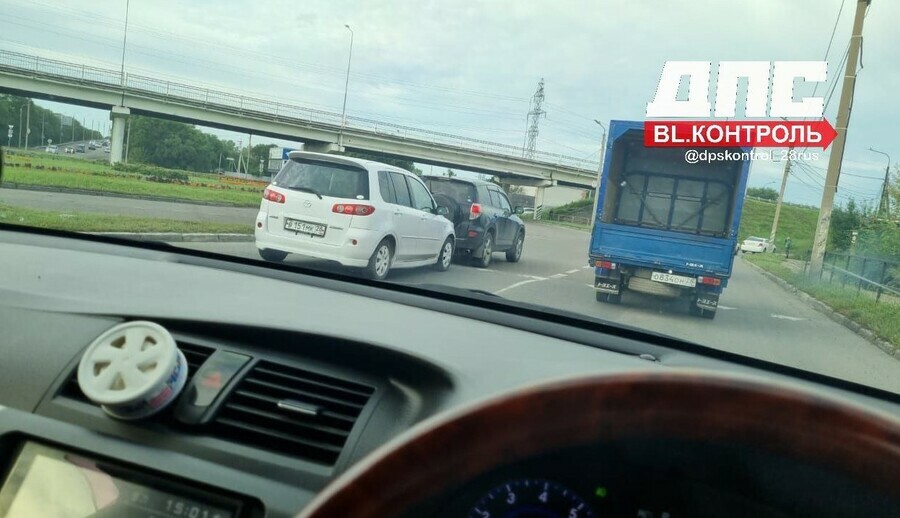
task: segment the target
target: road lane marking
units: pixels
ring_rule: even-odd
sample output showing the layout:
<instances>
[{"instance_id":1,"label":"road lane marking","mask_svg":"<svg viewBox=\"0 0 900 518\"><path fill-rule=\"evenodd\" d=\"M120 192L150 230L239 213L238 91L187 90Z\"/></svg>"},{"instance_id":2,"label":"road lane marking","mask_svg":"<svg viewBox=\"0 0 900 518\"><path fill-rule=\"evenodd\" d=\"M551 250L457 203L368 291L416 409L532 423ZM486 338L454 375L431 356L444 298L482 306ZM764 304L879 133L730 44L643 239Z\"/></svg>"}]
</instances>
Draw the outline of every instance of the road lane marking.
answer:
<instances>
[{"instance_id":1,"label":"road lane marking","mask_svg":"<svg viewBox=\"0 0 900 518\"><path fill-rule=\"evenodd\" d=\"M729 310L733 310L738 308L721 305L718 305L717 307L718 309Z\"/></svg>"},{"instance_id":2,"label":"road lane marking","mask_svg":"<svg viewBox=\"0 0 900 518\"><path fill-rule=\"evenodd\" d=\"M585 285L592 288L596 288L595 287L594 285L590 283L586 283Z\"/></svg>"},{"instance_id":3,"label":"road lane marking","mask_svg":"<svg viewBox=\"0 0 900 518\"><path fill-rule=\"evenodd\" d=\"M523 285L535 282L539 282L539 279L528 279L513 284L492 293L498 295L504 292Z\"/></svg>"},{"instance_id":4,"label":"road lane marking","mask_svg":"<svg viewBox=\"0 0 900 518\"><path fill-rule=\"evenodd\" d=\"M773 318L786 320L793 321L802 321L807 320L806 318L794 317L785 315L775 314L771 314L772 319Z\"/></svg>"},{"instance_id":5,"label":"road lane marking","mask_svg":"<svg viewBox=\"0 0 900 518\"><path fill-rule=\"evenodd\" d=\"M576 273L580 270L576 269L573 269L568 271L565 273L570 274Z\"/></svg>"},{"instance_id":6,"label":"road lane marking","mask_svg":"<svg viewBox=\"0 0 900 518\"><path fill-rule=\"evenodd\" d=\"M497 272L497 270L492 269L478 268L473 269L476 271L487 272Z\"/></svg>"},{"instance_id":7,"label":"road lane marking","mask_svg":"<svg viewBox=\"0 0 900 518\"><path fill-rule=\"evenodd\" d=\"M585 266L583 266L582 269L590 269L594 267L590 265L589 265Z\"/></svg>"},{"instance_id":8,"label":"road lane marking","mask_svg":"<svg viewBox=\"0 0 900 518\"><path fill-rule=\"evenodd\" d=\"M536 276L535 275L519 274L522 277L528 278L536 280L546 280L546 277Z\"/></svg>"},{"instance_id":9,"label":"road lane marking","mask_svg":"<svg viewBox=\"0 0 900 518\"><path fill-rule=\"evenodd\" d=\"M550 277L554 279L558 279L561 278L566 277L567 274L563 273L559 273L557 274L551 275Z\"/></svg>"}]
</instances>

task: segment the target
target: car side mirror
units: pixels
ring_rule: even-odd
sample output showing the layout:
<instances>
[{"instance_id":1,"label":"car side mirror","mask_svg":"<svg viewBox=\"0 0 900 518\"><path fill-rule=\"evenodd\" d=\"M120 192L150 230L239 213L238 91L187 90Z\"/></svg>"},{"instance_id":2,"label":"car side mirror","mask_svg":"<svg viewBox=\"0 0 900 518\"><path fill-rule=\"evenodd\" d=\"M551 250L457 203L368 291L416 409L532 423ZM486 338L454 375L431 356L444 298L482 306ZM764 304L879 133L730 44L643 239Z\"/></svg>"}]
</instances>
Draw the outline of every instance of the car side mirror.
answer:
<instances>
[{"instance_id":1,"label":"car side mirror","mask_svg":"<svg viewBox=\"0 0 900 518\"><path fill-rule=\"evenodd\" d=\"M447 207L443 206L439 206L434 210L435 214L443 216L447 216L449 214L449 210Z\"/></svg>"},{"instance_id":2,"label":"car side mirror","mask_svg":"<svg viewBox=\"0 0 900 518\"><path fill-rule=\"evenodd\" d=\"M515 213L518 215L524 214L524 207L518 206L516 207L515 208Z\"/></svg>"}]
</instances>

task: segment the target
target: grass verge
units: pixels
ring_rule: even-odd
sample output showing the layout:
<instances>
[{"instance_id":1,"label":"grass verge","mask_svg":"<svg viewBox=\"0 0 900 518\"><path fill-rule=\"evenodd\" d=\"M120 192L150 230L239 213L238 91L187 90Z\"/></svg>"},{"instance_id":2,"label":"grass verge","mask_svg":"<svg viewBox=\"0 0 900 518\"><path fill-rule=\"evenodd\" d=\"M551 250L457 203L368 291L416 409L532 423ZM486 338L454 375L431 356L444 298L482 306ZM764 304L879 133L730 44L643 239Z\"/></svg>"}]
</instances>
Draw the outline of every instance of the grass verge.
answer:
<instances>
[{"instance_id":1,"label":"grass verge","mask_svg":"<svg viewBox=\"0 0 900 518\"><path fill-rule=\"evenodd\" d=\"M3 182L71 189L156 197L225 204L250 207L259 205L262 188L246 185L233 185L213 175L190 174L191 185L148 181L144 175L116 170L107 164L78 159L50 156L4 154Z\"/></svg>"},{"instance_id":2,"label":"grass verge","mask_svg":"<svg viewBox=\"0 0 900 518\"><path fill-rule=\"evenodd\" d=\"M801 272L796 272L786 265L783 256L775 254L759 254L745 258L750 262L778 276L802 291L812 296L853 321L871 330L878 336L896 348L900 348L900 305L885 296L877 304L871 293L863 291L858 295L856 288L842 287L838 283L833 284L811 280Z\"/></svg>"},{"instance_id":3,"label":"grass verge","mask_svg":"<svg viewBox=\"0 0 900 518\"><path fill-rule=\"evenodd\" d=\"M183 221L163 219L87 213L71 213L55 211L48 211L17 207L0 204L0 223L5 223L80 232L158 232L189 233L229 233L250 234L253 228L247 225Z\"/></svg>"}]
</instances>

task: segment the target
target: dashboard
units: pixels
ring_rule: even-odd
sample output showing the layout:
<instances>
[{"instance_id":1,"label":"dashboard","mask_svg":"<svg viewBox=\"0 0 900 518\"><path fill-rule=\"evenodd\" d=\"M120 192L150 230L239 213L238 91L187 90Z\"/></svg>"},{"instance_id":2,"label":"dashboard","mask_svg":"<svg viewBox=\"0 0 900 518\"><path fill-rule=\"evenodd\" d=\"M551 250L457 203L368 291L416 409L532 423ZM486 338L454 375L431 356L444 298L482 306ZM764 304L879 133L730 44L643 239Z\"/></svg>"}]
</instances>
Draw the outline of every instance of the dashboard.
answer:
<instances>
[{"instance_id":1,"label":"dashboard","mask_svg":"<svg viewBox=\"0 0 900 518\"><path fill-rule=\"evenodd\" d=\"M432 294L410 287L346 281L337 275L298 271L149 244L137 248L101 238L74 239L51 232L40 234L0 229L0 430L0 516L31 516L37 505L72 510L75 516L288 517L311 509L345 478L360 473L372 458L408 442L421 429L508 394L570 379L697 372L744 376L841 401L895 423L900 404L894 395L597 322L511 304L484 295ZM423 493L404 512L410 516L636 516L640 517L802 515L813 509L820 515L887 515L899 496L869 487L819 464L793 462L788 454L729 442L637 434L566 447L549 445L516 457L495 446L497 462ZM168 330L187 362L187 382L180 400L153 416L131 421L114 418L81 391L76 375L83 353L96 338L120 323L148 320ZM485 441L503 426L471 432L445 450ZM898 473L888 460L877 469L890 478ZM551 414L536 411L527 417L538 422ZM65 488L47 497L50 482ZM416 465L427 465L432 458L419 456ZM896 435L886 439L896 449L900 440Z\"/></svg>"}]
</instances>

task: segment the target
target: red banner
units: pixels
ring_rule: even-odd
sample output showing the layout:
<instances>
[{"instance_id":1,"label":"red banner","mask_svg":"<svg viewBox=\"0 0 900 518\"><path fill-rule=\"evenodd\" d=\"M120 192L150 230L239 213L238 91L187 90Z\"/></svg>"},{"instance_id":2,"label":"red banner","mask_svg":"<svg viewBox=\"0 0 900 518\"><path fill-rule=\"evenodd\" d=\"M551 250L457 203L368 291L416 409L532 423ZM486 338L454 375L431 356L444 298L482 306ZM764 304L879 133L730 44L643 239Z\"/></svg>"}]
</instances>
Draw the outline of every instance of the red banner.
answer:
<instances>
[{"instance_id":1,"label":"red banner","mask_svg":"<svg viewBox=\"0 0 900 518\"><path fill-rule=\"evenodd\" d=\"M833 127L826 119L815 121L644 121L644 144L648 147L812 147L827 148L838 134Z\"/></svg>"}]
</instances>

